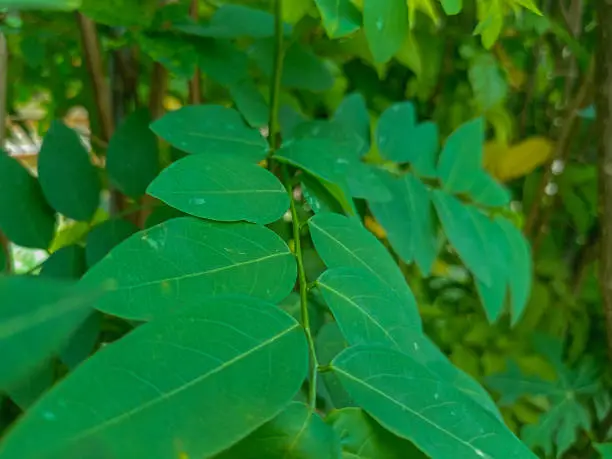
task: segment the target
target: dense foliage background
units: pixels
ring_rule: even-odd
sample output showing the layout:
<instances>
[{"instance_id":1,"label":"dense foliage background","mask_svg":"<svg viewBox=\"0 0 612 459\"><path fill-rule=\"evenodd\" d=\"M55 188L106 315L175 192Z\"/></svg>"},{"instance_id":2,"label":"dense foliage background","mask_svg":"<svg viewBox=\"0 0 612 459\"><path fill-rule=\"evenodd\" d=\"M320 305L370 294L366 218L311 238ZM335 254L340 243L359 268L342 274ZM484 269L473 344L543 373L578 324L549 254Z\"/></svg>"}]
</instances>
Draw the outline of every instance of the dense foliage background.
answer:
<instances>
[{"instance_id":1,"label":"dense foliage background","mask_svg":"<svg viewBox=\"0 0 612 459\"><path fill-rule=\"evenodd\" d=\"M0 154L0 224L5 284L0 284L0 385L0 457L42 457L35 447L22 450L25 437L41 448L63 434L37 419L49 415L43 398L87 390L102 403L128 406L141 395L121 386L110 369L82 386L77 378L81 363L108 345L107 359L121 358L121 341L142 347L133 331L165 309L164 291L126 298L99 293L94 313L57 323L34 313L41 302L59 305L67 295L79 304L86 283L56 284L49 278L132 281L177 263L177 272L188 272L190 256L209 259L250 250L244 232L213 236L214 252L175 243L166 263L150 261L136 244L157 231L170 231L185 214L223 222L245 220L273 230L298 257L299 282L286 278L283 265L264 266L255 279L235 275L210 288L216 293L249 293L277 304L307 327L322 372L314 402L306 383L292 405L271 406L258 424L235 434L233 449L202 447L200 457L278 457L257 455L262 439L246 435L258 427L261 437L283 435L301 445L282 457L339 457L340 450L322 450L338 436L345 457L392 458L423 457L409 440L431 457L528 457L458 449L435 438L414 438L407 423L392 427L364 403L359 411L327 370L331 360L343 347L364 341L348 326L364 319L349 314L332 294L344 286L341 269L348 264L320 239L335 227L342 248L365 256L363 264L381 279L360 278L354 299L373 294L387 308L380 319L391 341L402 340L401 322L413 323L385 292L396 291L399 271L415 296L424 332L454 365L481 383L492 395L508 428L539 457L580 458L611 457L612 400L609 367L612 320L603 305L612 305L608 220L607 153L612 159L608 88L612 82L612 9L605 1L455 0L214 0L0 1L0 123L5 154ZM274 174L290 190L292 210L283 187L254 201L215 201L216 189L275 187ZM277 363L261 361L244 370L243 383L257 386L259 366L274 364L287 379L297 364L281 354ZM184 435L192 415L187 402L170 412L166 435ZM211 315L233 306L246 325L258 317L247 303L231 306L219 299ZM243 165L219 156L205 166L199 153L208 150L224 153L227 148L245 160ZM208 287L182 285L178 292L167 286L177 304ZM137 445L118 456L100 444L95 457L169 457L141 455ZM467 445L451 407L437 413ZM311 403L326 424L308 426L303 402ZM388 249L396 263L390 269L386 254L361 231L360 222ZM298 432L278 432L279 426L299 425L308 431L307 439ZM448 367L441 378L472 385ZM220 389L216 403L242 404ZM184 226L184 238L194 238L200 229ZM218 419L218 429L231 429L232 420ZM103 384L118 390L114 399L105 394ZM346 220L330 220L329 212L344 214ZM142 432L162 435L145 422ZM82 416L98 416L75 404ZM83 434L71 424L66 435ZM27 284L33 277L50 283Z\"/></svg>"}]
</instances>

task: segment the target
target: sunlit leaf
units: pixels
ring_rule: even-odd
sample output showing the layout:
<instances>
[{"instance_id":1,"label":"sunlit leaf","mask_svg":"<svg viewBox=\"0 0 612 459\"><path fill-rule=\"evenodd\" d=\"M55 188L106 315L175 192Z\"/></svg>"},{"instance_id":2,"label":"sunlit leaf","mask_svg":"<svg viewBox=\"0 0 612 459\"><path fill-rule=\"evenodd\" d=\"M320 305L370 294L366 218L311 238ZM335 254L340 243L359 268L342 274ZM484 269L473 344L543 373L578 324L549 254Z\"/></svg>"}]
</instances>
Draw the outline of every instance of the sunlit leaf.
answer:
<instances>
[{"instance_id":1,"label":"sunlit leaf","mask_svg":"<svg viewBox=\"0 0 612 459\"><path fill-rule=\"evenodd\" d=\"M210 300L201 305L144 325L117 342L107 346L79 367L32 408L0 446L0 454L5 457L42 458L90 457L96 455L115 457L211 457L245 437L278 414L300 388L307 370L307 349L304 335L298 323L274 305L246 297ZM32 435L41 440L32 443ZM114 394L110 404L108 394Z\"/></svg>"},{"instance_id":2,"label":"sunlit leaf","mask_svg":"<svg viewBox=\"0 0 612 459\"><path fill-rule=\"evenodd\" d=\"M202 221L188 217L170 220L144 231L135 234L116 247L87 273L83 279L89 283L111 278L116 281L117 289L101 298L95 306L101 311L127 318L144 320L200 302L207 296L229 294L243 294L275 302L284 298L293 288L296 277L296 267L295 258L283 241L273 232L265 227L244 223L226 224Z\"/></svg>"},{"instance_id":3,"label":"sunlit leaf","mask_svg":"<svg viewBox=\"0 0 612 459\"><path fill-rule=\"evenodd\" d=\"M167 168L153 181L148 190L149 194L188 214L203 218L221 221L238 221L242 220L264 224L279 220L289 207L289 197L285 188L273 174L255 164L243 161L237 157L216 158L203 155L192 155L181 159Z\"/></svg>"}]
</instances>

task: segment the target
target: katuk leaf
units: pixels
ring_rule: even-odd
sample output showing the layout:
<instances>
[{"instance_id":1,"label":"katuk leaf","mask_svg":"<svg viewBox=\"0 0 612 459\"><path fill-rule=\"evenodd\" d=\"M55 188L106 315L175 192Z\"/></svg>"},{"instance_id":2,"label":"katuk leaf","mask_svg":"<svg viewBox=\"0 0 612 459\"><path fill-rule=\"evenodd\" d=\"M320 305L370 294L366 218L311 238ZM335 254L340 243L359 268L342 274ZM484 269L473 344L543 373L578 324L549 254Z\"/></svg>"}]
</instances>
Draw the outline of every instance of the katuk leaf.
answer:
<instances>
[{"instance_id":1,"label":"katuk leaf","mask_svg":"<svg viewBox=\"0 0 612 459\"><path fill-rule=\"evenodd\" d=\"M339 38L351 34L360 28L362 20L360 12L350 0L314 0L319 10L323 24L327 33L330 38Z\"/></svg>"},{"instance_id":2,"label":"katuk leaf","mask_svg":"<svg viewBox=\"0 0 612 459\"><path fill-rule=\"evenodd\" d=\"M14 159L8 156L4 151L0 149L0 229L14 243L25 247L47 249L53 239L55 227L55 214L45 199L38 181L33 177Z\"/></svg>"},{"instance_id":3,"label":"katuk leaf","mask_svg":"<svg viewBox=\"0 0 612 459\"><path fill-rule=\"evenodd\" d=\"M198 217L220 221L246 221L263 224L271 223L282 217L289 207L289 197L285 188L273 174L255 164L231 157L217 158L204 155L191 155L174 162L159 175L148 188L148 194L183 212Z\"/></svg>"},{"instance_id":4,"label":"katuk leaf","mask_svg":"<svg viewBox=\"0 0 612 459\"><path fill-rule=\"evenodd\" d=\"M286 245L273 231L261 226L244 223L227 224L203 221L188 217L170 220L135 234L114 248L111 253L92 268L83 278L83 282L97 282L107 279L114 279L117 289L101 298L95 306L102 311L122 317L139 320L148 320L172 310L180 310L194 303L200 304L203 297L230 294L242 294L274 302L280 301L293 289L297 273L295 258Z\"/></svg>"},{"instance_id":5,"label":"katuk leaf","mask_svg":"<svg viewBox=\"0 0 612 459\"><path fill-rule=\"evenodd\" d=\"M99 204L101 187L96 167L91 163L89 155L77 133L59 121L54 121L45 136L38 157L38 169L39 179L44 195L53 208L64 215L75 220L88 221L93 217Z\"/></svg>"},{"instance_id":6,"label":"katuk leaf","mask_svg":"<svg viewBox=\"0 0 612 459\"><path fill-rule=\"evenodd\" d=\"M470 398L427 369L424 365L403 353L389 348L377 346L356 346L343 351L332 363L332 371L337 374L344 387L360 406L393 434L409 440L427 455L441 459L470 459L503 457L510 459L537 458L512 433L502 422Z\"/></svg>"},{"instance_id":7,"label":"katuk leaf","mask_svg":"<svg viewBox=\"0 0 612 459\"><path fill-rule=\"evenodd\" d=\"M488 171L501 182L506 182L527 175L548 160L552 154L553 150L553 144L550 140L543 137L531 137L513 146L509 147L503 145L490 142L484 145L484 167Z\"/></svg>"},{"instance_id":8,"label":"katuk leaf","mask_svg":"<svg viewBox=\"0 0 612 459\"><path fill-rule=\"evenodd\" d=\"M179 150L194 154L214 154L240 158L246 161L257 162L265 158L268 147L265 140L259 131L247 127L235 110L215 105L194 105L183 107L167 114L152 124L151 128L154 132Z\"/></svg>"},{"instance_id":9,"label":"katuk leaf","mask_svg":"<svg viewBox=\"0 0 612 459\"><path fill-rule=\"evenodd\" d=\"M405 0L364 0L363 5L364 28L369 47L376 63L383 63L389 61L400 48L408 31L408 8Z\"/></svg>"},{"instance_id":10,"label":"katuk leaf","mask_svg":"<svg viewBox=\"0 0 612 459\"><path fill-rule=\"evenodd\" d=\"M120 340L107 346L79 367L25 415L0 445L0 456L30 459L48 459L102 455L106 457L211 457L234 444L277 415L291 400L300 387L306 374L308 352L303 332L297 322L274 305L247 297L222 299L218 298L144 325ZM108 402L108 394L115 394L112 404ZM30 441L34 433L40 441Z\"/></svg>"}]
</instances>

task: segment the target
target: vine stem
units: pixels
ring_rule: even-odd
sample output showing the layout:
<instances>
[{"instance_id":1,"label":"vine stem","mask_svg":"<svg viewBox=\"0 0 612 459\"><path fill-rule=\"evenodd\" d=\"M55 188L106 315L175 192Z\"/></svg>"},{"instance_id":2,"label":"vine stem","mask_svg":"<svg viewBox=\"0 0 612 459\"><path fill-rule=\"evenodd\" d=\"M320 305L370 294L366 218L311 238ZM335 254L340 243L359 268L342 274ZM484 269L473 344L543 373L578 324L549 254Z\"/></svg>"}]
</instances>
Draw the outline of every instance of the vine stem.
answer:
<instances>
[{"instance_id":1,"label":"vine stem","mask_svg":"<svg viewBox=\"0 0 612 459\"><path fill-rule=\"evenodd\" d=\"M301 245L300 224L296 203L293 193L293 184L287 167L284 163L281 167L283 178L290 200L294 245L294 253L297 261L300 302L301 321L309 349L309 384L308 403L312 410L316 410L317 378L317 371L318 365L313 338L310 326L310 321L308 309L308 285L306 277ZM269 157L273 155L280 145L279 108L279 100L284 56L282 0L275 0L274 5L275 43L272 81L270 91L270 109L268 126Z\"/></svg>"}]
</instances>

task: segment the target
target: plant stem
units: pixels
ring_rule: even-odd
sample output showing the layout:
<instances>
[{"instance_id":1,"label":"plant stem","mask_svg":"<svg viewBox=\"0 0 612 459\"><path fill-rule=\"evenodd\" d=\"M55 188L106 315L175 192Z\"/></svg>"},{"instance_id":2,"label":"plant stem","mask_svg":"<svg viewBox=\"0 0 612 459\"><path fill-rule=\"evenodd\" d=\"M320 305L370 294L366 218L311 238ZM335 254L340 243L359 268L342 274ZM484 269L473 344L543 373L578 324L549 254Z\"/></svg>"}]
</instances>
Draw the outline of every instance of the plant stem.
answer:
<instances>
[{"instance_id":1,"label":"plant stem","mask_svg":"<svg viewBox=\"0 0 612 459\"><path fill-rule=\"evenodd\" d=\"M293 194L293 184L287 166L283 164L281 168L286 189L289 195L291 212L294 244L294 251L297 263L300 300L301 321L309 348L309 384L308 403L313 411L316 407L317 381L317 371L318 365L313 338L310 327L310 321L308 309L308 285L306 277L301 246L300 223L295 200ZM284 55L283 42L282 0L275 0L275 36L274 65L270 96L269 132L268 139L270 150L269 156L272 156L279 146L280 132L278 119L279 107L279 98Z\"/></svg>"},{"instance_id":2,"label":"plant stem","mask_svg":"<svg viewBox=\"0 0 612 459\"><path fill-rule=\"evenodd\" d=\"M279 146L279 138L280 130L278 118L279 114L279 99L282 75L283 71L284 49L283 37L283 21L282 0L275 0L274 5L274 16L275 44L272 81L270 89L270 110L268 127L269 131L268 140L269 138L270 150L269 155L271 156Z\"/></svg>"}]
</instances>

